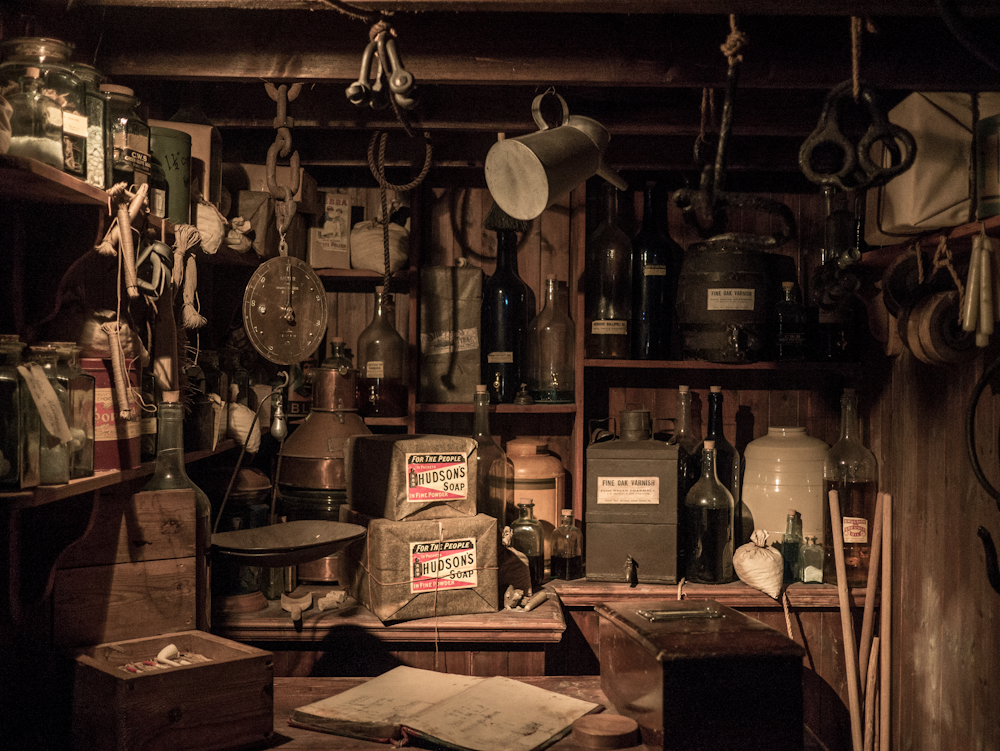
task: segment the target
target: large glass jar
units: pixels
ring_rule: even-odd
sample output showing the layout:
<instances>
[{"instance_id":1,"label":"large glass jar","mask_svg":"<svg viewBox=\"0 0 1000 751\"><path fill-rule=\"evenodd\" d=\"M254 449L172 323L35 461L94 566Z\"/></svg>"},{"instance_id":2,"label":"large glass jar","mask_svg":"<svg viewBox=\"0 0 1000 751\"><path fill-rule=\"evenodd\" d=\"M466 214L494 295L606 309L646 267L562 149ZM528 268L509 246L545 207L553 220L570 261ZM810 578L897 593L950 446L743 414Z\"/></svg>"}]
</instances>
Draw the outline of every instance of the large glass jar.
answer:
<instances>
[{"instance_id":1,"label":"large glass jar","mask_svg":"<svg viewBox=\"0 0 1000 751\"><path fill-rule=\"evenodd\" d=\"M574 401L575 375L575 325L568 313L568 290L561 287L554 274L546 277L545 301L542 310L531 322L528 329L528 364L526 376L529 391L536 403L568 403Z\"/></svg>"},{"instance_id":2,"label":"large glass jar","mask_svg":"<svg viewBox=\"0 0 1000 751\"><path fill-rule=\"evenodd\" d=\"M57 352L56 378L68 394L68 411L66 415L72 438L70 445L70 478L76 478L94 475L94 446L95 380L94 376L82 370L79 355L82 348L74 342L48 342Z\"/></svg>"},{"instance_id":3,"label":"large glass jar","mask_svg":"<svg viewBox=\"0 0 1000 751\"><path fill-rule=\"evenodd\" d=\"M31 158L60 170L63 166L62 135L63 113L57 102L45 93L40 68L29 66L7 98L12 108L11 119L11 142L7 151L10 155Z\"/></svg>"},{"instance_id":4,"label":"large glass jar","mask_svg":"<svg viewBox=\"0 0 1000 751\"><path fill-rule=\"evenodd\" d=\"M70 464L71 446L52 433L43 421L40 430L40 451L39 455L40 469L39 484L44 485L69 483L70 477ZM70 419L69 392L57 377L58 350L52 345L37 345L29 348L26 360L42 367L55 394L60 409L68 424Z\"/></svg>"},{"instance_id":5,"label":"large glass jar","mask_svg":"<svg viewBox=\"0 0 1000 751\"><path fill-rule=\"evenodd\" d=\"M18 367L22 362L23 345L16 335L0 335L0 490L14 491L39 485L39 440L40 422L38 413L24 380L18 371Z\"/></svg>"},{"instance_id":6,"label":"large glass jar","mask_svg":"<svg viewBox=\"0 0 1000 751\"><path fill-rule=\"evenodd\" d=\"M62 111L62 170L81 179L86 179L86 154L87 132L86 92L84 83L72 70L69 60L72 48L69 44L55 39L35 37L24 37L10 40L0 45L0 56L4 60L0 66L0 90L5 90L11 83L19 83L30 67L38 69L46 93L58 103Z\"/></svg>"},{"instance_id":7,"label":"large glass jar","mask_svg":"<svg viewBox=\"0 0 1000 751\"><path fill-rule=\"evenodd\" d=\"M93 66L75 62L70 64L72 71L84 82L87 120L86 159L86 180L90 184L103 190L111 186L111 161L107 152L111 147L111 140L107 98L100 91L100 86L104 78L103 74Z\"/></svg>"},{"instance_id":8,"label":"large glass jar","mask_svg":"<svg viewBox=\"0 0 1000 751\"><path fill-rule=\"evenodd\" d=\"M148 182L150 171L149 127L139 112L140 102L135 96L132 89L122 86L107 84L101 84L100 91L107 97L112 143L112 183L124 182L131 186L138 186Z\"/></svg>"},{"instance_id":9,"label":"large glass jar","mask_svg":"<svg viewBox=\"0 0 1000 751\"><path fill-rule=\"evenodd\" d=\"M393 322L395 312L391 294L385 293L383 286L377 286L375 297L375 311L372 321L359 336L357 349L359 375L359 413L365 417L405 417L408 409L408 396L406 376L406 343L396 329Z\"/></svg>"}]
</instances>

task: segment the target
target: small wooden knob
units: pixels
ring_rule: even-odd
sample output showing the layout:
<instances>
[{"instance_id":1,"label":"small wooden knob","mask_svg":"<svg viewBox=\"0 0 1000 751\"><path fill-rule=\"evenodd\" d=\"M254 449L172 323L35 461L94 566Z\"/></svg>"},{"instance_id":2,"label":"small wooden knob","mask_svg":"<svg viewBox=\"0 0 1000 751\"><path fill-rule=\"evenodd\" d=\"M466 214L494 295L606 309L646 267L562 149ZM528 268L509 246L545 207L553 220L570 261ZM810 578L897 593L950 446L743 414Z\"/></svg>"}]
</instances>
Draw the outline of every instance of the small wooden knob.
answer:
<instances>
[{"instance_id":1,"label":"small wooden knob","mask_svg":"<svg viewBox=\"0 0 1000 751\"><path fill-rule=\"evenodd\" d=\"M601 749L619 749L632 747L641 744L637 721L621 715L605 714L587 715L575 721L572 726L572 738L580 745L588 748Z\"/></svg>"}]
</instances>

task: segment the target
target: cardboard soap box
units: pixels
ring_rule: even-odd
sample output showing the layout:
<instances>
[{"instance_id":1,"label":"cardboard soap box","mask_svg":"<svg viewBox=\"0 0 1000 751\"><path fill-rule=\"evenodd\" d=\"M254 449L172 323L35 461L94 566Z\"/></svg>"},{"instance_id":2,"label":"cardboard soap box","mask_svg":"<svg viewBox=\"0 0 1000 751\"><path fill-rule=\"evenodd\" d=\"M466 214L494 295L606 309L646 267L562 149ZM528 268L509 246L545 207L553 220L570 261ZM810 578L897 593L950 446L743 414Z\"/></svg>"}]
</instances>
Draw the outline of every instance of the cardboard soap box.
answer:
<instances>
[{"instance_id":1,"label":"cardboard soap box","mask_svg":"<svg viewBox=\"0 0 1000 751\"><path fill-rule=\"evenodd\" d=\"M647 747L686 751L707 749L789 751L803 749L803 714L802 659L806 651L785 635L752 618L711 600L605 602L594 607L599 617L599 645L601 688L620 713L636 719Z\"/></svg>"},{"instance_id":2,"label":"cardboard soap box","mask_svg":"<svg viewBox=\"0 0 1000 751\"><path fill-rule=\"evenodd\" d=\"M324 190L321 194L323 201L323 210L309 229L308 250L308 262L314 268L337 268L344 269L351 268L350 258L351 218L351 197L346 193Z\"/></svg>"},{"instance_id":3,"label":"cardboard soap box","mask_svg":"<svg viewBox=\"0 0 1000 751\"><path fill-rule=\"evenodd\" d=\"M476 516L476 480L477 444L472 438L438 435L383 435L351 435L344 444L348 502L351 509L366 516L397 521Z\"/></svg>"},{"instance_id":4,"label":"cardboard soap box","mask_svg":"<svg viewBox=\"0 0 1000 751\"><path fill-rule=\"evenodd\" d=\"M80 650L74 658L73 748L79 751L131 751L142 748L170 749L174 751L204 751L264 745L273 735L273 653L199 631L187 631L97 645ZM205 662L135 673L122 669L125 664L155 659L161 648L173 643L180 652L198 654L210 659Z\"/></svg>"},{"instance_id":5,"label":"cardboard soap box","mask_svg":"<svg viewBox=\"0 0 1000 751\"><path fill-rule=\"evenodd\" d=\"M341 582L346 583L349 593L385 623L438 616L497 612L498 607L497 534L495 518L483 514L467 517L420 521L393 521L382 519L370 519L342 507L340 520L367 526L367 535L341 552Z\"/></svg>"}]
</instances>

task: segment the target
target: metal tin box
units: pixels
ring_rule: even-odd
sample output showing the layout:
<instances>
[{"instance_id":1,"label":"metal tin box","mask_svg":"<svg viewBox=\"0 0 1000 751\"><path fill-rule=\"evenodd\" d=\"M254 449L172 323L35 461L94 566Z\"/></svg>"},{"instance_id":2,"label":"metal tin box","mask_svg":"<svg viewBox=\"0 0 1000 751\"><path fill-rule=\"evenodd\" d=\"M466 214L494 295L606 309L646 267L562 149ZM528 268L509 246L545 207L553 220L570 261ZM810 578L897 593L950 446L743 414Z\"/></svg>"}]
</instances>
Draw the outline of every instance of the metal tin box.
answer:
<instances>
[{"instance_id":1,"label":"metal tin box","mask_svg":"<svg viewBox=\"0 0 1000 751\"><path fill-rule=\"evenodd\" d=\"M770 751L801 751L803 745L802 647L775 630L747 616L711 600L636 601L598 604L601 688L619 712L638 721L646 745L676 751L710 750L743 751L763 749Z\"/></svg>"}]
</instances>

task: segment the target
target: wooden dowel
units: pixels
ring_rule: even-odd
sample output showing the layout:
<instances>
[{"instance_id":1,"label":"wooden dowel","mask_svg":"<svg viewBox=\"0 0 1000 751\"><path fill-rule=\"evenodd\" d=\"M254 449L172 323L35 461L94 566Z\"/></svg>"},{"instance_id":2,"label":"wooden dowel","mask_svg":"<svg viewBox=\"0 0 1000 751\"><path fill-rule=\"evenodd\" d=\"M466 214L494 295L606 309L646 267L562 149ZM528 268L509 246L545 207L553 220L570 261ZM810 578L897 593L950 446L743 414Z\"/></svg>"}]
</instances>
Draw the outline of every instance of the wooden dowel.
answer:
<instances>
[{"instance_id":1,"label":"wooden dowel","mask_svg":"<svg viewBox=\"0 0 1000 751\"><path fill-rule=\"evenodd\" d=\"M887 750L891 748L891 656L892 608L893 604L892 591L892 496L886 492L883 497L883 528L882 532L883 546L881 579L880 628L881 645L879 702L880 706L880 748Z\"/></svg>"},{"instance_id":2,"label":"wooden dowel","mask_svg":"<svg viewBox=\"0 0 1000 751\"><path fill-rule=\"evenodd\" d=\"M882 537L882 513L883 493L879 492L876 498L872 535L870 539L870 552L862 630L859 645L860 686L863 692L862 699L867 695L867 683L868 659L871 648L874 625L874 603L879 581L879 566L881 557Z\"/></svg>"},{"instance_id":3,"label":"wooden dowel","mask_svg":"<svg viewBox=\"0 0 1000 751\"><path fill-rule=\"evenodd\" d=\"M866 672L867 676L866 696L871 698L865 704L864 751L873 751L874 747L875 725L875 708L877 701L877 682L879 655L879 637L874 637L871 647L868 667Z\"/></svg>"},{"instance_id":4,"label":"wooden dowel","mask_svg":"<svg viewBox=\"0 0 1000 751\"><path fill-rule=\"evenodd\" d=\"M837 577L837 582L845 657L853 751L863 751L862 722L858 682L859 678L857 659L856 642L848 592L846 567L844 557L842 520L839 503L839 493L835 490L829 490L829 501Z\"/></svg>"}]
</instances>

